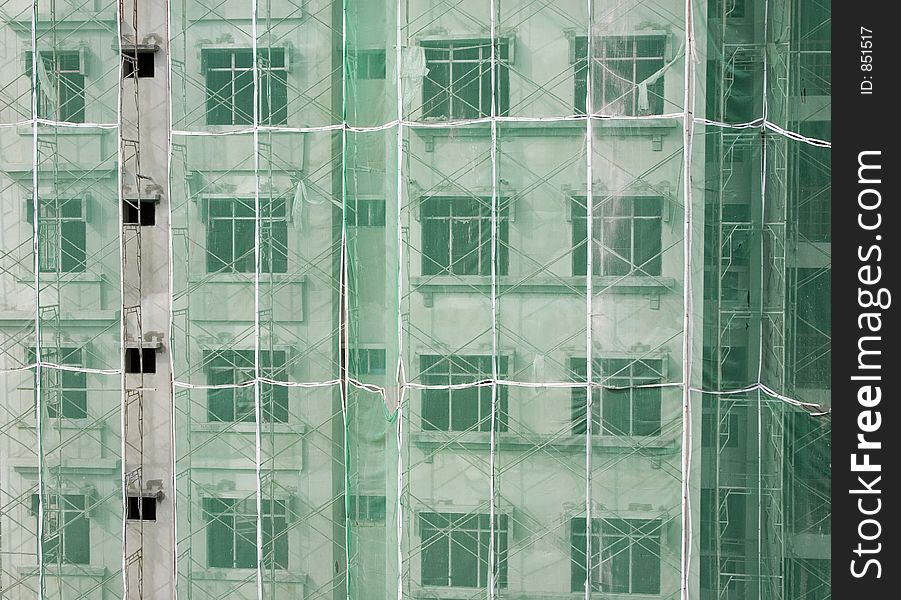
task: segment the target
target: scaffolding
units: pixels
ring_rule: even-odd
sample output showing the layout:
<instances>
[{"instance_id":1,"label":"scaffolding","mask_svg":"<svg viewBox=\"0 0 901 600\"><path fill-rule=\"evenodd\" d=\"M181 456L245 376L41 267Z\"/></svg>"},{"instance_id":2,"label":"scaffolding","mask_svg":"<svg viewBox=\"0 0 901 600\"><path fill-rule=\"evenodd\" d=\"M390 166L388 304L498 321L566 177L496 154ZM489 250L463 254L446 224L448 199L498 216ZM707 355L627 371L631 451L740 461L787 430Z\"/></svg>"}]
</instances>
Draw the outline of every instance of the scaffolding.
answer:
<instances>
[{"instance_id":1,"label":"scaffolding","mask_svg":"<svg viewBox=\"0 0 901 600\"><path fill-rule=\"evenodd\" d=\"M829 599L829 276L829 7L816 0L596 2L592 0L174 1L0 0L0 143L0 411L0 596L7 598L499 598L644 597L713 600Z\"/></svg>"}]
</instances>

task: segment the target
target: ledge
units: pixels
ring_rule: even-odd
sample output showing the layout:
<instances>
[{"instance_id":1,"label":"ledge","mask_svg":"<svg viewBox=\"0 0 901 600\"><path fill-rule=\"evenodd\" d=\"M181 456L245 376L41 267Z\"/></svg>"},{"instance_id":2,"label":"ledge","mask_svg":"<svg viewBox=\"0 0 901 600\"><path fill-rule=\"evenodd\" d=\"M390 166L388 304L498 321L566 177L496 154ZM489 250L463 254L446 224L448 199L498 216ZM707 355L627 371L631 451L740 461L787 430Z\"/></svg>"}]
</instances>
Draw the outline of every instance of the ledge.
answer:
<instances>
[{"instance_id":1,"label":"ledge","mask_svg":"<svg viewBox=\"0 0 901 600\"><path fill-rule=\"evenodd\" d=\"M191 433L226 433L255 434L256 430L256 422L191 422ZM261 431L265 434L271 433L278 434L288 434L301 435L306 433L307 429L305 424L277 423L272 424L264 423Z\"/></svg>"},{"instance_id":2,"label":"ledge","mask_svg":"<svg viewBox=\"0 0 901 600\"><path fill-rule=\"evenodd\" d=\"M502 294L512 293L535 294L556 294L567 293L580 296L585 294L587 280L586 276L564 276L553 278L522 278L508 275L498 277L498 291ZM489 276L478 276L436 275L410 277L410 284L414 290L424 293L490 293L491 281ZM675 288L675 279L666 277L622 276L593 276L592 282L595 293L600 289L624 293L643 293L647 292L662 293Z\"/></svg>"},{"instance_id":3,"label":"ledge","mask_svg":"<svg viewBox=\"0 0 901 600\"><path fill-rule=\"evenodd\" d=\"M585 453L585 435L523 434L504 432L496 435L496 444L499 450L524 451L540 446L547 446L558 450ZM417 431L411 433L412 441L418 446L429 449L443 448L448 449L460 448L476 450L488 450L490 446L490 434L486 432L465 432ZM592 436L592 447L599 451L619 451L625 448L633 449L638 448L648 454L671 454L678 450L677 441L656 436Z\"/></svg>"},{"instance_id":4,"label":"ledge","mask_svg":"<svg viewBox=\"0 0 901 600\"><path fill-rule=\"evenodd\" d=\"M90 418L81 418L77 419L69 418L48 418L50 424L44 426L53 430L67 430L78 431L87 430L96 431L104 429L106 426L105 422ZM19 429L36 429L36 423L33 421L21 422L18 425Z\"/></svg>"},{"instance_id":5,"label":"ledge","mask_svg":"<svg viewBox=\"0 0 901 600\"><path fill-rule=\"evenodd\" d=\"M80 474L111 475L120 471L120 461L116 459L93 458L95 459L69 459L62 461L62 464L44 465L44 470L51 473L56 472L75 475ZM9 459L9 464L19 473L37 473L39 467L34 460L26 459Z\"/></svg>"},{"instance_id":6,"label":"ledge","mask_svg":"<svg viewBox=\"0 0 901 600\"><path fill-rule=\"evenodd\" d=\"M88 326L97 323L101 323L105 324L119 320L119 311L115 310L91 310L89 311L63 312L60 316L59 320L69 325L77 325ZM17 324L34 323L35 319L34 312L22 311L0 311L0 324L19 323Z\"/></svg>"},{"instance_id":7,"label":"ledge","mask_svg":"<svg viewBox=\"0 0 901 600\"><path fill-rule=\"evenodd\" d=\"M104 578L108 575L108 571L106 567L100 566L85 565L61 564L45 564L44 569L45 575L58 576L81 576L99 579ZM31 566L20 566L16 567L16 571L24 577L39 576L39 568L35 565Z\"/></svg>"},{"instance_id":8,"label":"ledge","mask_svg":"<svg viewBox=\"0 0 901 600\"><path fill-rule=\"evenodd\" d=\"M73 283L77 282L90 283L98 283L103 282L106 278L103 274L88 271L83 272L62 273L58 274L49 272L39 274L39 282L43 283L49 281L64 283ZM16 280L20 283L29 283L33 284L35 280L32 272L29 276L16 276Z\"/></svg>"},{"instance_id":9,"label":"ledge","mask_svg":"<svg viewBox=\"0 0 901 600\"><path fill-rule=\"evenodd\" d=\"M188 283L201 285L208 284L226 284L239 283L254 284L254 273L209 273L201 275L188 275ZM260 282L287 283L294 283L301 284L306 282L306 275L286 274L276 273L272 274L266 273L260 273Z\"/></svg>"},{"instance_id":10,"label":"ledge","mask_svg":"<svg viewBox=\"0 0 901 600\"><path fill-rule=\"evenodd\" d=\"M659 135L669 130L676 130L682 126L678 118L652 117L639 119L623 117L605 117L595 116L592 121L594 131L604 134L623 136L646 136ZM565 121L498 121L499 136L504 137L575 137L584 135L587 129L586 118ZM455 138L490 138L490 125L486 122L460 126L458 121L430 121L421 120L418 122L429 125L408 127L424 139L457 137Z\"/></svg>"},{"instance_id":11,"label":"ledge","mask_svg":"<svg viewBox=\"0 0 901 600\"><path fill-rule=\"evenodd\" d=\"M95 127L85 126L73 127L63 125L59 126L39 124L39 139L44 137L52 131L51 135L74 136L106 135L115 134L115 128L105 127ZM18 136L25 136L29 137L33 136L33 128L29 125L21 125L16 128Z\"/></svg>"},{"instance_id":12,"label":"ledge","mask_svg":"<svg viewBox=\"0 0 901 600\"><path fill-rule=\"evenodd\" d=\"M191 576L196 579L229 581L233 582L240 581L255 582L257 571L256 569L224 568L206 568L204 569L192 569ZM264 581L274 581L282 583L306 584L308 577L306 573L291 572L290 569L286 570L267 570L264 571Z\"/></svg>"}]
</instances>

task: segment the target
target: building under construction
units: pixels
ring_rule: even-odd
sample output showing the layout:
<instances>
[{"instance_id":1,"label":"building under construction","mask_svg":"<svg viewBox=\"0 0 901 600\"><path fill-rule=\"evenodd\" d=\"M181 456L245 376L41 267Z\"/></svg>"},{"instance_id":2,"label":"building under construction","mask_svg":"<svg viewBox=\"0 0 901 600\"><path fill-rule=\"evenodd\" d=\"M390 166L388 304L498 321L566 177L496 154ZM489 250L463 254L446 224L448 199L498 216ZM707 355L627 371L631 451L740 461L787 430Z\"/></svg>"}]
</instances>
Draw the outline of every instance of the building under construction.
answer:
<instances>
[{"instance_id":1,"label":"building under construction","mask_svg":"<svg viewBox=\"0 0 901 600\"><path fill-rule=\"evenodd\" d=\"M830 592L830 5L815 0L0 0L0 599L215 599L825 600Z\"/></svg>"}]
</instances>

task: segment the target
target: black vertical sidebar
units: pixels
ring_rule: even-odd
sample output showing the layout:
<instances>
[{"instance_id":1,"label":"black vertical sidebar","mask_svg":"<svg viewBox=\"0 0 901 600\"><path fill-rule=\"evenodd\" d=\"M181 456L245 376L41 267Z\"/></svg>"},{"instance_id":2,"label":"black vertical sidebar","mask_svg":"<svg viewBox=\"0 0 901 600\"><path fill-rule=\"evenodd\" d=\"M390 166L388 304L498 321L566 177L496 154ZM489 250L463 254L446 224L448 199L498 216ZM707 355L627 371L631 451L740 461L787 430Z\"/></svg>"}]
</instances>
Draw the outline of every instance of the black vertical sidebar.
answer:
<instances>
[{"instance_id":1,"label":"black vertical sidebar","mask_svg":"<svg viewBox=\"0 0 901 600\"><path fill-rule=\"evenodd\" d=\"M898 209L897 180L901 175L895 133L899 101L895 88L899 61L891 2L833 2L832 48L833 138L832 163L832 279L832 456L832 598L888 599L897 597L901 574L898 531L893 522L899 495L888 490L897 488L901 462L898 440L901 436L901 414L896 407L896 391L901 383L901 368L895 300L901 262L897 248L901 213Z\"/></svg>"}]
</instances>

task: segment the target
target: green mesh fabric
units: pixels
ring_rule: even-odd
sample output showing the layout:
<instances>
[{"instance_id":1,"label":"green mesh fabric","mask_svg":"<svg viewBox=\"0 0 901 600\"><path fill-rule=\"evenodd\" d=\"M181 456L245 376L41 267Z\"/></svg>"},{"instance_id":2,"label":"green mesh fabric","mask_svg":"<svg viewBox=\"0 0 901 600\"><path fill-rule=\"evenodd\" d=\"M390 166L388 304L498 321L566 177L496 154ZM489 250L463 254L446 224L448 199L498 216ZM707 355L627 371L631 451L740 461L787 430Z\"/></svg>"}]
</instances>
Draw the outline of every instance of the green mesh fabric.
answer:
<instances>
[{"instance_id":1,"label":"green mesh fabric","mask_svg":"<svg viewBox=\"0 0 901 600\"><path fill-rule=\"evenodd\" d=\"M130 3L0 0L0 203L0 596L7 598L287 598L321 599L606 598L824 600L830 597L830 9L812 0L625 1L233 0Z\"/></svg>"}]
</instances>

